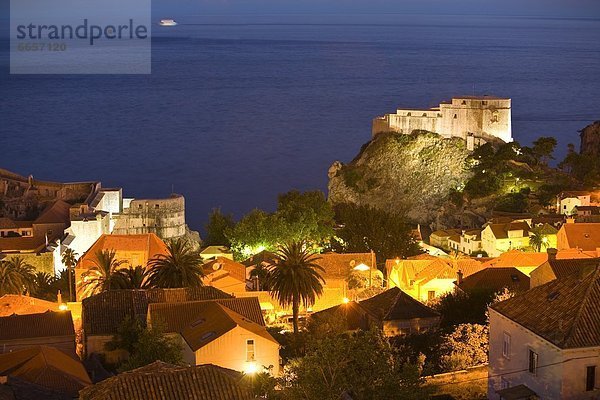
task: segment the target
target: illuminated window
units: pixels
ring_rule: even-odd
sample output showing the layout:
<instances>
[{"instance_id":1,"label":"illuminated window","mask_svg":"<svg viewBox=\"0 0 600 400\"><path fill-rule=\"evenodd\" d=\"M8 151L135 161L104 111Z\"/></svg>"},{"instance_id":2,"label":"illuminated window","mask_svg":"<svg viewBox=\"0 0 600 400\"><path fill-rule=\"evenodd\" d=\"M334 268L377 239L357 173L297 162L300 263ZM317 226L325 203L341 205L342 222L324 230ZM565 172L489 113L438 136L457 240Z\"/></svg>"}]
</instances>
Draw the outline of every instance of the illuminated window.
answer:
<instances>
[{"instance_id":1,"label":"illuminated window","mask_svg":"<svg viewBox=\"0 0 600 400\"><path fill-rule=\"evenodd\" d=\"M457 114L454 114L454 117L452 118L457 119Z\"/></svg>"},{"instance_id":2,"label":"illuminated window","mask_svg":"<svg viewBox=\"0 0 600 400\"><path fill-rule=\"evenodd\" d=\"M596 371L596 366L587 366L586 369L586 391L592 391L595 389Z\"/></svg>"},{"instance_id":3,"label":"illuminated window","mask_svg":"<svg viewBox=\"0 0 600 400\"><path fill-rule=\"evenodd\" d=\"M504 332L503 335L503 341L502 354L505 358L510 359L511 343L511 337L508 333Z\"/></svg>"},{"instance_id":4,"label":"illuminated window","mask_svg":"<svg viewBox=\"0 0 600 400\"><path fill-rule=\"evenodd\" d=\"M428 291L428 300L434 300L435 298L435 291Z\"/></svg>"},{"instance_id":5,"label":"illuminated window","mask_svg":"<svg viewBox=\"0 0 600 400\"><path fill-rule=\"evenodd\" d=\"M246 340L246 360L247 362L254 361L255 359L255 344L253 339L250 339Z\"/></svg>"},{"instance_id":6,"label":"illuminated window","mask_svg":"<svg viewBox=\"0 0 600 400\"><path fill-rule=\"evenodd\" d=\"M537 374L538 360L538 354L533 351L531 349L527 351L529 352L528 359L528 370L531 374L535 375Z\"/></svg>"}]
</instances>

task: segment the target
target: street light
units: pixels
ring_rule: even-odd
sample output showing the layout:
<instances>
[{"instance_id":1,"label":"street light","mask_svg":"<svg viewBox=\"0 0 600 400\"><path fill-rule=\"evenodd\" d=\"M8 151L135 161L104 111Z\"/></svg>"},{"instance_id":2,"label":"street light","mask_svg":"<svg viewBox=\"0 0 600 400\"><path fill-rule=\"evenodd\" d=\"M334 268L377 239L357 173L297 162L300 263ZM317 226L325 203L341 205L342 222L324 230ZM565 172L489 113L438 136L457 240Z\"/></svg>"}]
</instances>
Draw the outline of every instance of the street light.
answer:
<instances>
[{"instance_id":1,"label":"street light","mask_svg":"<svg viewBox=\"0 0 600 400\"><path fill-rule=\"evenodd\" d=\"M364 272L368 270L369 272L369 289L372 285L372 269L368 266L363 263L361 263L352 268L356 271L359 271Z\"/></svg>"}]
</instances>

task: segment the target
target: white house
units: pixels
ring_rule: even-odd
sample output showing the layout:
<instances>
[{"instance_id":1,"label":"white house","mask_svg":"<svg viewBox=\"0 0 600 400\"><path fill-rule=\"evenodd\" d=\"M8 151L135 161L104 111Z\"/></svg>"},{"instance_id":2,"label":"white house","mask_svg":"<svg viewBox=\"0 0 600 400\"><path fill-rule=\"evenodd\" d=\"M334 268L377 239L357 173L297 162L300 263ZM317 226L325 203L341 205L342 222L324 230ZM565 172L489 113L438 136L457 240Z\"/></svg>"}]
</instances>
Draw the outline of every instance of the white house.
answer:
<instances>
[{"instance_id":1,"label":"white house","mask_svg":"<svg viewBox=\"0 0 600 400\"><path fill-rule=\"evenodd\" d=\"M560 214L568 215L572 215L576 213L576 207L587 206L591 206L591 196L589 192L581 191L571 191L567 192L561 192L558 197L557 206Z\"/></svg>"},{"instance_id":2,"label":"white house","mask_svg":"<svg viewBox=\"0 0 600 400\"><path fill-rule=\"evenodd\" d=\"M488 399L528 399L533 397L546 400L573 399L600 399L599 371L600 367L600 320L598 312L600 305L600 272L596 270L583 277L577 274L536 287L518 296L489 307L490 325L488 390Z\"/></svg>"}]
</instances>

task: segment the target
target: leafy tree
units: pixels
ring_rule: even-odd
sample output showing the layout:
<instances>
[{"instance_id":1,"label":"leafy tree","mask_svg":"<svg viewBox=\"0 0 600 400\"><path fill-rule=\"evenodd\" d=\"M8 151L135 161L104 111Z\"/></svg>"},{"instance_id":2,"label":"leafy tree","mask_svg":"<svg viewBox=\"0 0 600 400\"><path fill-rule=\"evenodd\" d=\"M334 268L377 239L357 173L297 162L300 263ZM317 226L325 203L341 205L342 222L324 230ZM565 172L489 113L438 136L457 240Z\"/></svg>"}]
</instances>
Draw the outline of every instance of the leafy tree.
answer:
<instances>
[{"instance_id":1,"label":"leafy tree","mask_svg":"<svg viewBox=\"0 0 600 400\"><path fill-rule=\"evenodd\" d=\"M62 254L62 260L61 258L62 263L66 266L68 279L68 287L69 301L73 301L73 291L74 293L73 282L74 282L73 275L74 269L77 262L77 253L73 249L67 248Z\"/></svg>"},{"instance_id":2,"label":"leafy tree","mask_svg":"<svg viewBox=\"0 0 600 400\"><path fill-rule=\"evenodd\" d=\"M115 289L147 289L151 287L149 280L148 270L140 265L136 266L137 267L128 266L128 268L119 269L116 274L114 283Z\"/></svg>"},{"instance_id":3,"label":"leafy tree","mask_svg":"<svg viewBox=\"0 0 600 400\"><path fill-rule=\"evenodd\" d=\"M256 289L259 291L263 290L268 291L270 287L269 282L269 268L262 262L258 262L255 266L250 273L250 279L259 282Z\"/></svg>"},{"instance_id":4,"label":"leafy tree","mask_svg":"<svg viewBox=\"0 0 600 400\"><path fill-rule=\"evenodd\" d=\"M441 347L442 355L441 359L442 367L446 372L464 369L474 366L484 364L488 362L488 345L489 341L488 336L488 325L472 324L466 323L458 325L450 334L444 336L444 342Z\"/></svg>"},{"instance_id":5,"label":"leafy tree","mask_svg":"<svg viewBox=\"0 0 600 400\"><path fill-rule=\"evenodd\" d=\"M518 213L523 213L527 211L528 203L527 198L528 197L521 193L509 193L499 198L494 209L497 211L511 212Z\"/></svg>"},{"instance_id":6,"label":"leafy tree","mask_svg":"<svg viewBox=\"0 0 600 400\"><path fill-rule=\"evenodd\" d=\"M115 250L100 250L95 253L95 257L93 259L93 266L82 274L82 284L80 288L80 291L84 297L86 297L105 291L118 288L115 284L116 279L118 279L118 270L125 262L125 260L117 260Z\"/></svg>"},{"instance_id":7,"label":"leafy tree","mask_svg":"<svg viewBox=\"0 0 600 400\"><path fill-rule=\"evenodd\" d=\"M346 396L358 400L401 399L406 400L427 399L430 391L423 386L419 366L406 363L377 329L366 332L360 332L351 335L341 334L330 335L315 343L314 347L310 349L305 357L291 361L284 373L282 397L286 399L307 399L338 400Z\"/></svg>"},{"instance_id":8,"label":"leafy tree","mask_svg":"<svg viewBox=\"0 0 600 400\"><path fill-rule=\"evenodd\" d=\"M199 252L192 246L190 242L184 239L176 239L167 243L168 255L158 254L148 262L148 284L154 287L167 288L198 287L203 285L202 279L205 275L202 267L202 259Z\"/></svg>"},{"instance_id":9,"label":"leafy tree","mask_svg":"<svg viewBox=\"0 0 600 400\"><path fill-rule=\"evenodd\" d=\"M163 327L159 324L155 324L151 327L147 327L140 321L136 319L127 318L121 324L117 332L110 341L106 343L105 348L110 351L119 349L127 351L128 359L120 364L118 368L119 372L127 371L147 365L158 360L168 363L175 364L180 364L183 358L181 345L174 340L167 337L164 333Z\"/></svg>"},{"instance_id":10,"label":"leafy tree","mask_svg":"<svg viewBox=\"0 0 600 400\"><path fill-rule=\"evenodd\" d=\"M533 142L532 150L533 154L540 163L547 165L549 160L553 159L552 155L554 151L557 144L557 140L553 137L541 137Z\"/></svg>"},{"instance_id":11,"label":"leafy tree","mask_svg":"<svg viewBox=\"0 0 600 400\"><path fill-rule=\"evenodd\" d=\"M230 241L232 250L237 259L245 259L264 250L272 251L277 248L277 244L283 236L284 227L281 221L277 216L258 209L254 209L243 217L227 235Z\"/></svg>"},{"instance_id":12,"label":"leafy tree","mask_svg":"<svg viewBox=\"0 0 600 400\"><path fill-rule=\"evenodd\" d=\"M312 253L307 247L306 242L294 242L281 246L278 250L270 268L269 280L270 292L279 302L284 307L292 306L294 334L298 334L298 316L300 303L305 307L310 307L315 303L316 297L322 294L324 281L321 275L324 270L316 262L319 258Z\"/></svg>"},{"instance_id":13,"label":"leafy tree","mask_svg":"<svg viewBox=\"0 0 600 400\"><path fill-rule=\"evenodd\" d=\"M215 208L209 215L209 221L205 227L207 235L205 241L204 241L206 245L232 246L226 234L234 228L235 224L232 214L223 214L220 208Z\"/></svg>"},{"instance_id":14,"label":"leafy tree","mask_svg":"<svg viewBox=\"0 0 600 400\"><path fill-rule=\"evenodd\" d=\"M455 292L449 292L441 296L437 302L431 306L441 314L441 319L440 324L443 329L448 329L464 323L471 323L483 325L487 323L487 307L494 297L494 293L486 290L476 290L466 293L461 291Z\"/></svg>"},{"instance_id":15,"label":"leafy tree","mask_svg":"<svg viewBox=\"0 0 600 400\"><path fill-rule=\"evenodd\" d=\"M319 191L310 191L302 193L298 191L291 191L278 197L278 207L276 213L269 213L256 209L245 215L226 235L231 243L231 247L237 259L245 259L264 250L273 251L280 245L295 241L306 241L316 247L327 243L333 234L334 220L334 214L330 204L326 200L325 195Z\"/></svg>"},{"instance_id":16,"label":"leafy tree","mask_svg":"<svg viewBox=\"0 0 600 400\"><path fill-rule=\"evenodd\" d=\"M0 260L0 296L7 294L21 294L27 291L31 291L34 284L34 267L26 262L22 257L15 256L8 259Z\"/></svg>"},{"instance_id":17,"label":"leafy tree","mask_svg":"<svg viewBox=\"0 0 600 400\"><path fill-rule=\"evenodd\" d=\"M302 193L296 190L293 190L287 193L279 195L278 200L278 206L276 214L283 223L285 227L286 237L280 239L286 242L303 240L313 244L321 244L328 241L333 236L334 220L335 213L330 203L328 203L323 192L319 191L309 191Z\"/></svg>"},{"instance_id":18,"label":"leafy tree","mask_svg":"<svg viewBox=\"0 0 600 400\"><path fill-rule=\"evenodd\" d=\"M336 206L337 220L341 227L336 233L336 237L332 244L334 249L341 252L365 252L374 251L379 263L383 263L386 259L407 257L422 253L412 234L412 227L400 216L388 214L387 212L366 206L359 206L351 204L341 204Z\"/></svg>"}]
</instances>

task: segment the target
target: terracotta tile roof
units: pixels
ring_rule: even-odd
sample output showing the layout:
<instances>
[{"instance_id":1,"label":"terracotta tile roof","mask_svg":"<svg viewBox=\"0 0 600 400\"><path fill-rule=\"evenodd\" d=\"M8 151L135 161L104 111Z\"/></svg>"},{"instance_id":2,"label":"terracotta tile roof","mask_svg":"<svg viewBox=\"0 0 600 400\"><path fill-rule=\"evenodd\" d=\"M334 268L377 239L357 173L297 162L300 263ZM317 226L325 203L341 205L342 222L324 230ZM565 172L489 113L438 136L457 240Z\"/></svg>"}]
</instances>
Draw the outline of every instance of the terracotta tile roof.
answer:
<instances>
[{"instance_id":1,"label":"terracotta tile roof","mask_svg":"<svg viewBox=\"0 0 600 400\"><path fill-rule=\"evenodd\" d=\"M348 275L354 267L362 263L372 268L376 268L374 257L373 253L334 253L333 252L316 255L320 258L314 262L324 269L322 275L325 280L332 279L346 279Z\"/></svg>"},{"instance_id":2,"label":"terracotta tile roof","mask_svg":"<svg viewBox=\"0 0 600 400\"><path fill-rule=\"evenodd\" d=\"M0 252L9 253L13 252L34 253L42 252L47 246L46 242L50 243L57 239L63 235L63 231L53 231L52 235L49 235L47 242L45 236L14 237L6 237L0 238Z\"/></svg>"},{"instance_id":3,"label":"terracotta tile roof","mask_svg":"<svg viewBox=\"0 0 600 400\"><path fill-rule=\"evenodd\" d=\"M265 325L259 301L257 297L247 297L243 298L222 299L207 301L199 301L176 303L162 303L150 304L148 308L148 321L151 323L160 321L166 325L165 328L168 332L179 332L197 319L204 309L207 302L216 302L262 326L266 326Z\"/></svg>"},{"instance_id":4,"label":"terracotta tile roof","mask_svg":"<svg viewBox=\"0 0 600 400\"><path fill-rule=\"evenodd\" d=\"M0 229L9 229L28 228L32 227L32 222L30 221L16 221L6 217L2 217L1 219L0 217Z\"/></svg>"},{"instance_id":5,"label":"terracotta tile roof","mask_svg":"<svg viewBox=\"0 0 600 400\"><path fill-rule=\"evenodd\" d=\"M442 238L447 238L456 235L460 235L461 231L460 229L447 229L445 230L437 230L431 233L432 236L436 236Z\"/></svg>"},{"instance_id":6,"label":"terracotta tile roof","mask_svg":"<svg viewBox=\"0 0 600 400\"><path fill-rule=\"evenodd\" d=\"M118 327L126 317L138 319L145 322L148 309L148 304L153 303L208 300L231 298L231 296L213 287L198 288L134 290L121 290L107 291L87 298L82 301L82 314L83 328L86 335L111 335L117 332Z\"/></svg>"},{"instance_id":7,"label":"terracotta tile roof","mask_svg":"<svg viewBox=\"0 0 600 400\"><path fill-rule=\"evenodd\" d=\"M14 295L8 294L0 297L0 317L8 316L13 314L17 314L21 315L26 314L33 314L45 312L49 310L54 311L58 311L59 304L57 303L22 295Z\"/></svg>"},{"instance_id":8,"label":"terracotta tile roof","mask_svg":"<svg viewBox=\"0 0 600 400\"><path fill-rule=\"evenodd\" d=\"M578 248L587 251L593 251L600 248L600 223L567 223L562 226L560 231L559 236L563 235L566 240L566 243L559 243L559 248Z\"/></svg>"},{"instance_id":9,"label":"terracotta tile roof","mask_svg":"<svg viewBox=\"0 0 600 400\"><path fill-rule=\"evenodd\" d=\"M546 223L539 228L538 227L538 231L540 234L549 235L556 235L558 232L558 230L554 227L551 225L547 223Z\"/></svg>"},{"instance_id":10,"label":"terracotta tile roof","mask_svg":"<svg viewBox=\"0 0 600 400\"><path fill-rule=\"evenodd\" d=\"M204 270L207 275L219 271L226 271L228 275L242 282L246 282L246 266L242 264L226 258L222 257L218 257L214 260L210 261L206 263L202 266Z\"/></svg>"},{"instance_id":11,"label":"terracotta tile roof","mask_svg":"<svg viewBox=\"0 0 600 400\"><path fill-rule=\"evenodd\" d=\"M488 225L492 232L494 236L498 239L505 239L509 237L508 234L509 231L515 231L522 230L524 236L527 236L531 228L527 222L510 222L512 223L500 224L492 224Z\"/></svg>"},{"instance_id":12,"label":"terracotta tile roof","mask_svg":"<svg viewBox=\"0 0 600 400\"><path fill-rule=\"evenodd\" d=\"M79 400L200 400L249 400L253 399L250 389L243 382L241 373L209 364L189 367L176 366L156 361L150 365L124 373L120 374L81 391Z\"/></svg>"},{"instance_id":13,"label":"terracotta tile roof","mask_svg":"<svg viewBox=\"0 0 600 400\"><path fill-rule=\"evenodd\" d=\"M576 259L548 260L547 264L548 263L557 279L560 279L576 273L582 273L589 272L596 269L600 266L600 258L585 258L583 259Z\"/></svg>"},{"instance_id":14,"label":"terracotta tile roof","mask_svg":"<svg viewBox=\"0 0 600 400\"><path fill-rule=\"evenodd\" d=\"M506 288L519 292L527 291L530 286L530 278L515 268L509 267L503 267L499 268L489 267L464 278L462 283L458 285L464 291L482 290L499 291Z\"/></svg>"},{"instance_id":15,"label":"terracotta tile roof","mask_svg":"<svg viewBox=\"0 0 600 400\"><path fill-rule=\"evenodd\" d=\"M0 318L0 341L4 341L20 339L75 335L72 317L70 311L60 311L56 312L50 311L38 314L14 315Z\"/></svg>"},{"instance_id":16,"label":"terracotta tile roof","mask_svg":"<svg viewBox=\"0 0 600 400\"><path fill-rule=\"evenodd\" d=\"M505 267L536 267L541 265L548 260L548 253L544 252L525 252L518 250L512 250L502 254L498 257L490 260L483 264L484 268L492 267L496 268Z\"/></svg>"},{"instance_id":17,"label":"terracotta tile roof","mask_svg":"<svg viewBox=\"0 0 600 400\"><path fill-rule=\"evenodd\" d=\"M256 265L264 262L269 263L275 256L276 258L276 253L264 250L250 257L241 263L247 267Z\"/></svg>"},{"instance_id":18,"label":"terracotta tile roof","mask_svg":"<svg viewBox=\"0 0 600 400\"><path fill-rule=\"evenodd\" d=\"M531 289L523 294L491 306L491 308L501 314L561 348L579 348L600 346L600 314L598 308L600 301L600 270L597 270L582 278L578 274L559 279Z\"/></svg>"},{"instance_id":19,"label":"terracotta tile roof","mask_svg":"<svg viewBox=\"0 0 600 400\"><path fill-rule=\"evenodd\" d=\"M590 192L586 191L564 191L559 194L559 198L563 199L565 198L583 196L590 196L591 194Z\"/></svg>"},{"instance_id":20,"label":"terracotta tile roof","mask_svg":"<svg viewBox=\"0 0 600 400\"><path fill-rule=\"evenodd\" d=\"M419 318L438 318L440 314L405 293L397 287L387 290L377 295L359 302L352 302L335 306L330 308L313 314L312 317L318 318L337 313L342 313L347 322L349 330L360 329L368 329L370 324L374 323L379 326L385 321L408 320Z\"/></svg>"},{"instance_id":21,"label":"terracotta tile roof","mask_svg":"<svg viewBox=\"0 0 600 400\"><path fill-rule=\"evenodd\" d=\"M55 348L46 346L36 346L21 350L17 350L10 353L0 354L0 376L11 376L56 391L68 394L73 397L77 396L78 391L92 384L91 380L81 362Z\"/></svg>"},{"instance_id":22,"label":"terracotta tile roof","mask_svg":"<svg viewBox=\"0 0 600 400\"><path fill-rule=\"evenodd\" d=\"M98 238L94 244L88 250L78 261L77 268L89 269L93 266L96 259L97 252L105 250L114 250L118 260L120 252L134 252L142 254L143 258L140 262L141 266L145 266L148 260L158 255L167 255L168 251L166 245L159 237L152 233L147 234L127 235L112 235L104 234Z\"/></svg>"},{"instance_id":23,"label":"terracotta tile roof","mask_svg":"<svg viewBox=\"0 0 600 400\"><path fill-rule=\"evenodd\" d=\"M195 320L181 330L180 333L190 348L194 352L210 343L238 326L275 343L279 343L267 332L266 327L258 324L222 305L217 302L205 302L198 307Z\"/></svg>"},{"instance_id":24,"label":"terracotta tile roof","mask_svg":"<svg viewBox=\"0 0 600 400\"><path fill-rule=\"evenodd\" d=\"M70 209L71 205L62 200L57 200L53 202L53 203L46 207L34 222L34 224L40 224L63 223L68 224L70 220Z\"/></svg>"}]
</instances>

